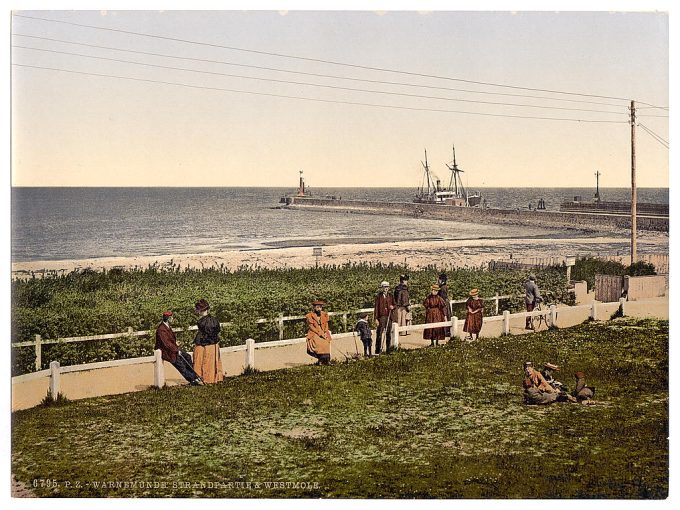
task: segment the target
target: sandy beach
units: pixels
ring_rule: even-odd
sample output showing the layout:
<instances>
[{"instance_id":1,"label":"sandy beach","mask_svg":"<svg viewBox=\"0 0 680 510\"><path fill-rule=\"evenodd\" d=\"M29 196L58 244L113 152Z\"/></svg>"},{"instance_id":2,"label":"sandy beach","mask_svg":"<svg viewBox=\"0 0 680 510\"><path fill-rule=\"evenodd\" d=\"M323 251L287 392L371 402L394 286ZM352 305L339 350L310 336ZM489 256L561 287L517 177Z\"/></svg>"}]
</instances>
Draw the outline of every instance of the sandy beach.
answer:
<instances>
[{"instance_id":1,"label":"sandy beach","mask_svg":"<svg viewBox=\"0 0 680 510\"><path fill-rule=\"evenodd\" d=\"M338 265L356 262L405 264L413 268L435 265L444 268L487 266L490 260L524 260L534 258L577 256L624 256L629 253L629 238L615 233L609 236L571 237L534 239L414 240L368 243L333 244L323 246L323 253L318 264ZM317 262L309 242L304 246L243 250L227 250L218 252L186 254L95 258L90 259L17 262L12 262L12 278L30 277L34 273L65 273L88 268L96 271L115 268L145 268L154 264L160 267L176 266L194 268L224 267L233 270L243 266L265 268L288 268L313 267ZM638 250L640 254L668 254L668 234L645 232L638 235Z\"/></svg>"}]
</instances>

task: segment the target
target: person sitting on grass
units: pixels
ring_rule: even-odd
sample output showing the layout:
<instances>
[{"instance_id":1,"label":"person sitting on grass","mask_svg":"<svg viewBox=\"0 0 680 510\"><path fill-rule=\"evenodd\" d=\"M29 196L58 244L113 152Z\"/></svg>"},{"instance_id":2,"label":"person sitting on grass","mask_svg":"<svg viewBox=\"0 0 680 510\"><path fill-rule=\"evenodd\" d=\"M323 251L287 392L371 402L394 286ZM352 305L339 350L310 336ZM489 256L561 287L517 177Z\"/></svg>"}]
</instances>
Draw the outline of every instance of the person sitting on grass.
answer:
<instances>
[{"instance_id":1,"label":"person sitting on grass","mask_svg":"<svg viewBox=\"0 0 680 510\"><path fill-rule=\"evenodd\" d=\"M576 382L576 387L572 395L580 404L588 405L596 402L592 400L595 392L595 387L589 387L586 385L585 376L584 372L578 371L574 374Z\"/></svg>"},{"instance_id":2,"label":"person sitting on grass","mask_svg":"<svg viewBox=\"0 0 680 510\"><path fill-rule=\"evenodd\" d=\"M317 359L317 365L329 365L331 354L331 333L329 329L329 315L323 310L324 302L318 299L312 303L313 307L313 311L308 313L305 317L307 321L308 330L306 335L307 343L307 353L311 356Z\"/></svg>"},{"instance_id":3,"label":"person sitting on grass","mask_svg":"<svg viewBox=\"0 0 680 510\"><path fill-rule=\"evenodd\" d=\"M165 311L162 315L162 320L156 330L156 335L155 350L161 350L161 356L164 361L167 361L174 366L183 377L192 385L204 385L203 381L193 369L192 360L188 353L182 350L178 346L176 336L171 326L174 319L172 311Z\"/></svg>"},{"instance_id":4,"label":"person sitting on grass","mask_svg":"<svg viewBox=\"0 0 680 510\"><path fill-rule=\"evenodd\" d=\"M567 388L560 382L554 379L553 372L560 372L560 366L550 363L545 363L541 374L548 383L554 388L561 392L568 393Z\"/></svg>"},{"instance_id":5,"label":"person sitting on grass","mask_svg":"<svg viewBox=\"0 0 680 510\"><path fill-rule=\"evenodd\" d=\"M479 297L478 289L472 289L469 294L469 298L466 302L467 313L463 329L464 332L469 333L465 340L478 340L483 323L484 302Z\"/></svg>"},{"instance_id":6,"label":"person sitting on grass","mask_svg":"<svg viewBox=\"0 0 680 510\"><path fill-rule=\"evenodd\" d=\"M369 313L364 312L359 315L359 319L355 326L355 332L359 334L364 348L364 357L368 357L372 356L372 342L371 329L367 320Z\"/></svg>"},{"instance_id":7,"label":"person sitting on grass","mask_svg":"<svg viewBox=\"0 0 680 510\"><path fill-rule=\"evenodd\" d=\"M573 397L563 394L551 386L544 378L539 371L534 369L532 362L528 361L524 363L524 372L525 377L523 382L525 403L529 405L547 405L555 402L576 401Z\"/></svg>"}]
</instances>

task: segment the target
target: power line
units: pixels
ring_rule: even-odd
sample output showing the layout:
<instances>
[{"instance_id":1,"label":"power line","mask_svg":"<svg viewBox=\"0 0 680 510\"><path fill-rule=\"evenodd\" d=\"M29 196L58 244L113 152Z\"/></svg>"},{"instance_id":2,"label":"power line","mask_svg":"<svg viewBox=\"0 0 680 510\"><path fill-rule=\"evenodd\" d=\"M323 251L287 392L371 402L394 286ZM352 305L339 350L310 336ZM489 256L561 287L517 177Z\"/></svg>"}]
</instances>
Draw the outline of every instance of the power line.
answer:
<instances>
[{"instance_id":1,"label":"power line","mask_svg":"<svg viewBox=\"0 0 680 510\"><path fill-rule=\"evenodd\" d=\"M522 107L568 111L573 111L622 115L628 115L624 112L618 112L580 108L574 108L516 103L507 103L442 97L374 90L310 83L240 75L192 69L188 68L158 65L142 62L76 53L63 51L12 45L12 47L37 51L54 53L89 58L124 63L128 63L148 67L192 72L220 76L270 82L308 86L340 90L416 98L490 105L516 107Z\"/></svg>"},{"instance_id":2,"label":"power line","mask_svg":"<svg viewBox=\"0 0 680 510\"><path fill-rule=\"evenodd\" d=\"M13 66L62 72L92 76L127 80L184 87L198 89L220 91L252 95L282 98L327 103L342 104L414 111L421 111L451 113L495 117L540 120L564 121L584 123L601 123L628 124L628 121L619 121L592 119L526 116L507 114L499 114L467 111L409 107L396 105L384 105L378 104L325 99L250 91L213 87L193 85L181 83L105 74L87 72L58 68L12 63Z\"/></svg>"},{"instance_id":3,"label":"power line","mask_svg":"<svg viewBox=\"0 0 680 510\"><path fill-rule=\"evenodd\" d=\"M19 14L13 14L13 16L23 18L49 22L126 34L211 47L271 56L342 66L360 69L439 79L474 84L539 92L587 97L628 101L628 98L580 93L518 86L479 81L398 70L393 69L361 65L322 59L270 52L204 42L132 31L84 24L68 21L43 18ZM647 103L638 102L650 106L654 106Z\"/></svg>"},{"instance_id":4,"label":"power line","mask_svg":"<svg viewBox=\"0 0 680 510\"><path fill-rule=\"evenodd\" d=\"M657 141L667 148L668 150L669 146L669 142L645 126L639 123L637 125L641 127L651 136Z\"/></svg>"},{"instance_id":5,"label":"power line","mask_svg":"<svg viewBox=\"0 0 680 510\"><path fill-rule=\"evenodd\" d=\"M484 91L418 84L380 80L367 79L290 70L272 67L252 65L219 60L190 57L128 49L65 40L40 36L14 33L13 36L17 36L68 44L144 55L200 62L209 63L214 63L232 66L309 76L344 80L371 83L392 85L412 87L487 95L530 98L534 99L565 102L592 104L615 107L619 107L623 105L606 102L541 96L526 94L520 94Z\"/></svg>"},{"instance_id":6,"label":"power line","mask_svg":"<svg viewBox=\"0 0 680 510\"><path fill-rule=\"evenodd\" d=\"M636 107L636 109L648 109L652 108L656 109L660 109L668 111L669 109L669 107L653 106L643 106L641 107Z\"/></svg>"}]
</instances>

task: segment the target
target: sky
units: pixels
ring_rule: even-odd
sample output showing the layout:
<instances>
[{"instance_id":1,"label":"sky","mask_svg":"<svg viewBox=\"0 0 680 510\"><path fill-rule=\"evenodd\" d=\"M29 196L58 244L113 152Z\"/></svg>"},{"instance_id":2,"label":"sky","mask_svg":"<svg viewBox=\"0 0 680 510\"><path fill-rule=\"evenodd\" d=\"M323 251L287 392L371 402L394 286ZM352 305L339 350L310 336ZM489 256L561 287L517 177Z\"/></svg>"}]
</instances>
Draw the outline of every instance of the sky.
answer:
<instances>
[{"instance_id":1,"label":"sky","mask_svg":"<svg viewBox=\"0 0 680 510\"><path fill-rule=\"evenodd\" d=\"M558 187L594 186L596 170L602 187L630 187L631 129L628 120L630 99L639 105L636 139L637 185L643 187L668 187L668 110L669 100L669 19L665 12L397 11L155 11L15 10L12 18L11 185L20 186L294 186L302 170L310 187L400 186L413 188L420 184L425 149L432 172L447 182L453 146L467 186Z\"/></svg>"}]
</instances>

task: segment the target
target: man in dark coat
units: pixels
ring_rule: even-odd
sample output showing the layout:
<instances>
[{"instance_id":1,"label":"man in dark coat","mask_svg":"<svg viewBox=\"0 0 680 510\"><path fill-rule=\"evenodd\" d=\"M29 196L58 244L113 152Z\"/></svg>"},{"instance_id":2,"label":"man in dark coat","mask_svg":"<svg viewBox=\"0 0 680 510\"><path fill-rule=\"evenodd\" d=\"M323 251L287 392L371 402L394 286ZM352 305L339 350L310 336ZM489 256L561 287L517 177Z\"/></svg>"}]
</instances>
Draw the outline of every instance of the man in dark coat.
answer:
<instances>
[{"instance_id":1,"label":"man in dark coat","mask_svg":"<svg viewBox=\"0 0 680 510\"><path fill-rule=\"evenodd\" d=\"M527 312L533 311L536 305L542 301L542 297L535 281L536 279L532 273L525 284L525 303ZM531 317L527 316L526 321L525 329L534 329L531 321Z\"/></svg>"},{"instance_id":2,"label":"man in dark coat","mask_svg":"<svg viewBox=\"0 0 680 510\"><path fill-rule=\"evenodd\" d=\"M156 330L156 341L154 349L161 350L161 356L164 361L167 361L174 366L185 379L192 385L204 385L201 379L196 373L193 368L192 360L188 353L183 351L178 347L175 332L171 329L171 324L174 319L172 311L165 311L162 316L162 320Z\"/></svg>"},{"instance_id":3,"label":"man in dark coat","mask_svg":"<svg viewBox=\"0 0 680 510\"><path fill-rule=\"evenodd\" d=\"M448 294L448 286L447 282L448 278L446 273L442 273L438 276L438 280L437 284L439 287L438 295L445 301L446 305L446 313L445 311L446 319L444 320L451 320L452 313L450 300ZM447 328L445 334L446 338L451 336L451 329Z\"/></svg>"},{"instance_id":4,"label":"man in dark coat","mask_svg":"<svg viewBox=\"0 0 680 510\"><path fill-rule=\"evenodd\" d=\"M408 285L409 276L403 273L400 277L400 282L394 291L394 298L396 309L396 322L401 326L407 326L407 315L410 310L410 303ZM408 335L408 331L398 333L402 336Z\"/></svg>"},{"instance_id":5,"label":"man in dark coat","mask_svg":"<svg viewBox=\"0 0 680 510\"><path fill-rule=\"evenodd\" d=\"M378 293L375 299L374 310L374 318L377 325L375 355L382 353L382 337L384 332L386 340L386 353L391 350L392 339L391 334L392 315L395 308L395 304L393 296L389 292L389 284L386 280L381 283L381 292Z\"/></svg>"}]
</instances>

